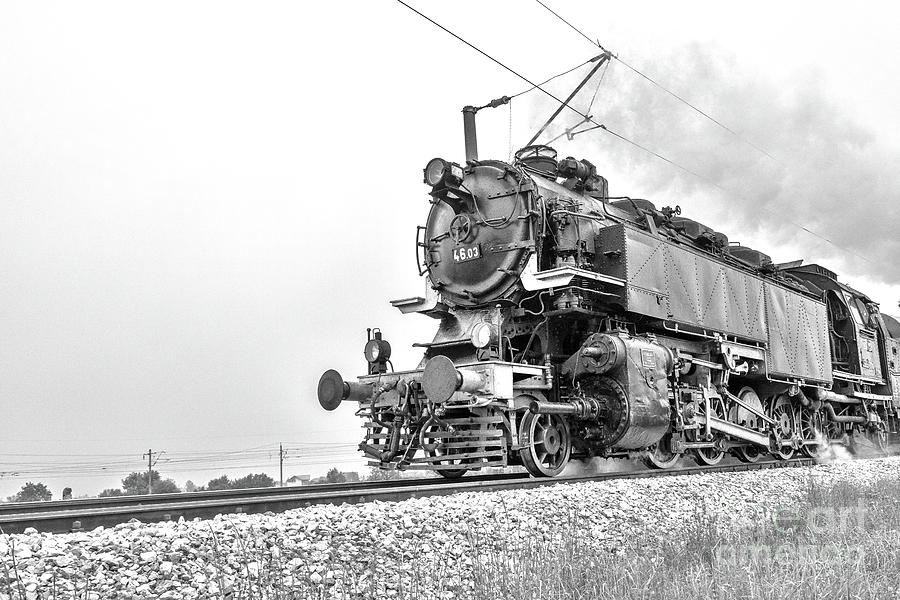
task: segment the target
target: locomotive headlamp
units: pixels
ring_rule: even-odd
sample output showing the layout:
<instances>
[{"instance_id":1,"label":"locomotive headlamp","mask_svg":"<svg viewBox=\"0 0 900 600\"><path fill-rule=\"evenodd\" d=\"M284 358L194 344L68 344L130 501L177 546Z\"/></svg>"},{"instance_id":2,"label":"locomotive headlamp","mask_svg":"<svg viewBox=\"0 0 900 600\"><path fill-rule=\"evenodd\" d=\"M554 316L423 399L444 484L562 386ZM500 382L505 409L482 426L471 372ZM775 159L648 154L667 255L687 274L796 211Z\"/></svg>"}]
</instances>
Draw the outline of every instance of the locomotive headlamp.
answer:
<instances>
[{"instance_id":1,"label":"locomotive headlamp","mask_svg":"<svg viewBox=\"0 0 900 600\"><path fill-rule=\"evenodd\" d=\"M377 339L372 339L367 342L364 349L364 355L368 363L375 363L387 361L390 357L391 353L391 345L385 340L379 338Z\"/></svg>"},{"instance_id":2,"label":"locomotive headlamp","mask_svg":"<svg viewBox=\"0 0 900 600\"><path fill-rule=\"evenodd\" d=\"M449 185L456 186L461 183L464 175L462 167L457 164L449 162L440 158L433 158L426 166L424 170L424 182L428 185L435 187L441 185Z\"/></svg>"},{"instance_id":3,"label":"locomotive headlamp","mask_svg":"<svg viewBox=\"0 0 900 600\"><path fill-rule=\"evenodd\" d=\"M387 364L391 355L391 346L382 336L382 332L377 328L367 330L367 342L364 348L364 355L369 365L369 374L386 372L387 368Z\"/></svg>"},{"instance_id":4,"label":"locomotive headlamp","mask_svg":"<svg viewBox=\"0 0 900 600\"><path fill-rule=\"evenodd\" d=\"M491 343L495 341L496 336L494 332L494 327L488 323L481 322L475 325L471 331L471 339L472 343L476 348L481 349L488 347Z\"/></svg>"}]
</instances>

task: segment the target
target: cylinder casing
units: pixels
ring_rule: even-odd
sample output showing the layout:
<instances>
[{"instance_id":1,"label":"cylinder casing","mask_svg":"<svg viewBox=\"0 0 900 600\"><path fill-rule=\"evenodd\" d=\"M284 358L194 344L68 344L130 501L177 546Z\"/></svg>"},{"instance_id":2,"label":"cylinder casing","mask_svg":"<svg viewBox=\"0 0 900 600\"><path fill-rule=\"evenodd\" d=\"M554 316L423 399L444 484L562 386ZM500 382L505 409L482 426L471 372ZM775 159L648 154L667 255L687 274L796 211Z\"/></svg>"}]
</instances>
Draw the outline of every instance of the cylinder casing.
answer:
<instances>
[{"instance_id":1,"label":"cylinder casing","mask_svg":"<svg viewBox=\"0 0 900 600\"><path fill-rule=\"evenodd\" d=\"M596 334L589 337L579 352L566 363L564 370L578 378L585 400L593 400L601 406L597 418L600 434L597 440L604 446L625 449L644 448L659 441L669 428L671 413L668 378L673 369L674 359L671 351L650 338L634 337L624 334Z\"/></svg>"}]
</instances>

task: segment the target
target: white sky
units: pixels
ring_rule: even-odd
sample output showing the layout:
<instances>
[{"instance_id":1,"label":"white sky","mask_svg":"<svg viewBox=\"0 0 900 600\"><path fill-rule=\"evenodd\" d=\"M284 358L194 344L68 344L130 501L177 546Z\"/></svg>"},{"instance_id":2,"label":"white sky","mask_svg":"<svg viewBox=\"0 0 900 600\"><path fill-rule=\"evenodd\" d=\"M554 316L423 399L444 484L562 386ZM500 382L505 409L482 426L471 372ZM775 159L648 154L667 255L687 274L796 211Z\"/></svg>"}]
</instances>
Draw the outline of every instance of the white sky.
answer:
<instances>
[{"instance_id":1,"label":"white sky","mask_svg":"<svg viewBox=\"0 0 900 600\"><path fill-rule=\"evenodd\" d=\"M110 465L107 475L0 477L0 497L12 494L27 481L47 481L57 499L67 484L79 495L117 486L125 473L141 469L147 448L177 454L262 448L239 464L203 471L160 461L162 475L201 484L218 475L265 471L277 478L277 443L347 444L333 455L291 453L284 474L323 473L333 461L346 470L359 468L353 449L361 432L349 406L326 414L314 399L320 372L333 367L349 377L365 370L362 351L366 326L380 326L393 345L397 368L419 361L411 343L430 340L435 324L423 316L400 317L387 300L422 293L413 260L415 226L424 223L427 207L421 169L433 155L462 161L461 107L522 90L525 84L391 0L367 2L261 3L0 2L0 412L0 472L17 471L19 462L99 461ZM733 63L732 76L785 89L809 81L846 119L871 132L881 156L896 157L900 146L900 51L897 13L889 3L687 2L556 2L550 5L630 62L664 82L682 81L665 67L670 58L690 50ZM418 2L414 6L532 79L547 78L597 53L590 45L534 2ZM675 184L657 204L681 204L689 217L710 219L735 238L739 229L717 191L701 183L682 199ZM509 111L505 108L479 113L480 156L505 158L509 144ZM775 242L763 230L738 237L784 261L824 249L807 235ZM513 102L513 142L521 146L547 111L534 92ZM649 194L642 171L614 168L609 156L587 156L605 172L615 193ZM743 132L748 123L700 86L676 90ZM887 312L896 307L900 289L855 270L849 281L881 301ZM627 107L629 98L606 86L600 92L601 107ZM627 127L647 145L655 146L650 126L638 119ZM698 136L691 167L703 171L697 157L717 149ZM658 162L654 177L675 177L671 166ZM848 210L865 210L865 199L848 199ZM578 75L552 88L565 95ZM768 139L747 131L764 148Z\"/></svg>"}]
</instances>

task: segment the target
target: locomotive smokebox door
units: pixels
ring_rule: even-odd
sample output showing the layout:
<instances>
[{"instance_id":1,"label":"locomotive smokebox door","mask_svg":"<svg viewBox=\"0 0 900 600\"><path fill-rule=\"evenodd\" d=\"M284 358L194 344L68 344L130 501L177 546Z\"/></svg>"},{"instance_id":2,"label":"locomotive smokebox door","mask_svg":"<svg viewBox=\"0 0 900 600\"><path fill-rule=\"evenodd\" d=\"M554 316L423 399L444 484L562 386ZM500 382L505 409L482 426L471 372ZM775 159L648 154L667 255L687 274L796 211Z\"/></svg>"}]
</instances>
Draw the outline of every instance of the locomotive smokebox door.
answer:
<instances>
[{"instance_id":1,"label":"locomotive smokebox door","mask_svg":"<svg viewBox=\"0 0 900 600\"><path fill-rule=\"evenodd\" d=\"M535 246L534 237L539 217L533 212L532 181L527 175L499 162L487 161L468 168L457 194L450 190L436 190L431 193L435 198L426 223L427 267L432 281L439 287L443 300L453 306L471 307L504 300L516 301L523 292L519 276Z\"/></svg>"}]
</instances>

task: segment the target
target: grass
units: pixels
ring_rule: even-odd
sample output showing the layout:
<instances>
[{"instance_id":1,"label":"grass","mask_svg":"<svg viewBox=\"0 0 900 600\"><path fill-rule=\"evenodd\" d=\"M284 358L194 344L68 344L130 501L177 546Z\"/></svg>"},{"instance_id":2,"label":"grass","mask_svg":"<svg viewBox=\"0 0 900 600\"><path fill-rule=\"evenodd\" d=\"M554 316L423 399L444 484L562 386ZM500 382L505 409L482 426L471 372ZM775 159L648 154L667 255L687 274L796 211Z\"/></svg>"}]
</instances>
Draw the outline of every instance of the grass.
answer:
<instances>
[{"instance_id":1,"label":"grass","mask_svg":"<svg viewBox=\"0 0 900 600\"><path fill-rule=\"evenodd\" d=\"M474 598L485 599L659 599L674 600L699 598L781 600L840 598L865 598L880 599L900 597L900 482L883 482L862 488L841 484L823 489L810 480L805 499L793 510L780 511L747 527L735 528L699 509L694 518L685 523L684 536L659 538L650 532L613 551L598 549L576 527L562 544L547 546L532 543L519 552L491 554L486 562L476 562Z\"/></svg>"},{"instance_id":2,"label":"grass","mask_svg":"<svg viewBox=\"0 0 900 600\"><path fill-rule=\"evenodd\" d=\"M314 578L309 564L295 559L299 554L298 543L277 530L258 530L231 524L235 535L226 547L211 528L204 536L213 550L205 560L208 579L201 596L231 600L277 600L299 598L443 598L541 600L598 599L634 600L715 598L723 600L877 599L900 598L900 481L882 481L861 487L844 484L822 487L810 479L802 499L794 508L767 515L745 515L745 525L735 525L735 519L722 519L698 506L694 516L683 521L681 536L648 531L612 546L591 536L591 525L574 512L563 527L543 533L512 525L513 537L501 541L469 528L466 543L449 548L426 549L422 540L412 540L412 550L402 554L391 540L375 540L370 554L346 563L333 558L332 547L315 550L323 567ZM15 600L26 598L19 565L6 560L0 570L0 595ZM89 598L90 574L84 573L75 591L61 591L54 578L53 587L38 598Z\"/></svg>"}]
</instances>

